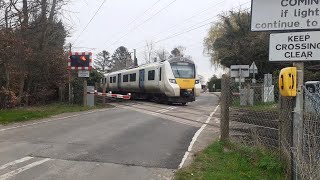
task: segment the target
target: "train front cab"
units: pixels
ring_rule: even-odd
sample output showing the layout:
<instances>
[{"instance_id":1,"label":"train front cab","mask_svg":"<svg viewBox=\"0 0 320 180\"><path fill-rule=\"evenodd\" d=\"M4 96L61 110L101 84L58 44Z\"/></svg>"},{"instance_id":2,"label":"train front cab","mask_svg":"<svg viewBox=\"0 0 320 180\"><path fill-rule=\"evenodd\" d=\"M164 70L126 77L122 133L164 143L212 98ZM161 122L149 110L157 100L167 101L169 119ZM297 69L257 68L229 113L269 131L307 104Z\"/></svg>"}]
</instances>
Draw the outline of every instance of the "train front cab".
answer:
<instances>
[{"instance_id":1,"label":"train front cab","mask_svg":"<svg viewBox=\"0 0 320 180\"><path fill-rule=\"evenodd\" d=\"M196 79L196 70L195 66L193 62L185 61L173 61L175 62L170 62L170 65L175 79L170 79L171 83L174 83L178 85L179 91L178 96L173 97L169 97L169 102L179 103L186 104L186 103L195 101L195 97L200 95L200 91L201 87L199 80Z\"/></svg>"}]
</instances>

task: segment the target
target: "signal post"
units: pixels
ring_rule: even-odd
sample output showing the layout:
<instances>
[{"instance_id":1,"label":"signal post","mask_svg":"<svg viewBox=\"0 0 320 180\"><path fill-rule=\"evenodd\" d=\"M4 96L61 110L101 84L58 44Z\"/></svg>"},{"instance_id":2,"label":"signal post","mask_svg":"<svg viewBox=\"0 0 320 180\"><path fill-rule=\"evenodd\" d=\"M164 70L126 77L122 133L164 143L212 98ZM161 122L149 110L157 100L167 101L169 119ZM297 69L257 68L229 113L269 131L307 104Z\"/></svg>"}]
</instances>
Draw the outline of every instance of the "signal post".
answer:
<instances>
[{"instance_id":1,"label":"signal post","mask_svg":"<svg viewBox=\"0 0 320 180\"><path fill-rule=\"evenodd\" d=\"M92 53L90 52L71 52L69 55L68 64L68 68L70 71L73 70L78 71L78 77L83 78L83 105L86 106L87 104L87 79L90 75L90 71L92 70L92 63L93 65L92 58Z\"/></svg>"}]
</instances>

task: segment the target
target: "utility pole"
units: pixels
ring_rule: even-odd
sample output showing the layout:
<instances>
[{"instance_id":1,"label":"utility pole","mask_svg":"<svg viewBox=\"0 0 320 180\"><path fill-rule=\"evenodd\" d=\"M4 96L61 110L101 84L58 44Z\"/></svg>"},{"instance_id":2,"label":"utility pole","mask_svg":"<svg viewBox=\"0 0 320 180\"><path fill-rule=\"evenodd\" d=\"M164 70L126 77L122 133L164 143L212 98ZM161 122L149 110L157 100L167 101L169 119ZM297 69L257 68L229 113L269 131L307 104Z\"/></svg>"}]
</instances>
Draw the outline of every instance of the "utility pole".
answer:
<instances>
[{"instance_id":1,"label":"utility pole","mask_svg":"<svg viewBox=\"0 0 320 180\"><path fill-rule=\"evenodd\" d=\"M84 107L87 106L87 78L83 78L83 105Z\"/></svg>"},{"instance_id":2,"label":"utility pole","mask_svg":"<svg viewBox=\"0 0 320 180\"><path fill-rule=\"evenodd\" d=\"M68 70L68 74L69 78L68 76L69 80L68 86L69 92L68 90L69 95L68 96L69 104L71 104L72 100L72 94L71 90L72 92L71 83L71 70ZM69 54L73 53L72 52L72 45L70 42L69 47Z\"/></svg>"},{"instance_id":3,"label":"utility pole","mask_svg":"<svg viewBox=\"0 0 320 180\"><path fill-rule=\"evenodd\" d=\"M295 105L293 113L293 137L292 135L293 141L292 140L294 149L295 147L296 153L297 151L296 156L299 156L302 151L303 129L303 122L304 116L303 118L304 104L304 91L303 87L304 79L304 63L302 62L297 62L293 64L297 69L297 95L295 99ZM293 171L293 179L295 180L299 179L298 174L299 174L299 170L297 162L297 158L300 158L298 157L292 157L294 158L294 162L292 163L294 167L295 171Z\"/></svg>"},{"instance_id":4,"label":"utility pole","mask_svg":"<svg viewBox=\"0 0 320 180\"><path fill-rule=\"evenodd\" d=\"M139 65L138 64L136 56L136 49L134 49L134 65L135 67Z\"/></svg>"}]
</instances>

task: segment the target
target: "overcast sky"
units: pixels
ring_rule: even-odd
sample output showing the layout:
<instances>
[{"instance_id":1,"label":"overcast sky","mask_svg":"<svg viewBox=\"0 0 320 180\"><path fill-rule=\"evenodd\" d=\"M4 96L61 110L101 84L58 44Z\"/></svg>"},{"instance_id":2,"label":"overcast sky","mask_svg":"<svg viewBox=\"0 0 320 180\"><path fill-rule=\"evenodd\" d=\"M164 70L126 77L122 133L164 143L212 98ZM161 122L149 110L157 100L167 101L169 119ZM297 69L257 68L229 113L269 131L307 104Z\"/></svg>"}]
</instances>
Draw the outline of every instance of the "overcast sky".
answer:
<instances>
[{"instance_id":1,"label":"overcast sky","mask_svg":"<svg viewBox=\"0 0 320 180\"><path fill-rule=\"evenodd\" d=\"M211 23L217 20L217 15L232 9L245 9L251 6L251 0L152 0L105 0L105 3L101 6L104 0L73 0L68 5L64 7L64 21L71 29L70 37L67 39L67 43L74 43L74 51L91 51L95 54L103 50L107 50L112 54L116 48L122 45L126 47L131 51L137 49L138 62L143 61L143 54L145 47L146 41L159 42L155 44L156 49L164 48L170 52L176 46L181 45L187 48L186 54L192 56L197 66L199 74L208 78L215 74L221 74L221 71L217 71L210 63L209 58L203 54L203 40L206 36ZM98 12L86 29L85 27L96 12ZM175 34L182 34L172 38ZM196 29L189 32L188 31L192 29Z\"/></svg>"}]
</instances>

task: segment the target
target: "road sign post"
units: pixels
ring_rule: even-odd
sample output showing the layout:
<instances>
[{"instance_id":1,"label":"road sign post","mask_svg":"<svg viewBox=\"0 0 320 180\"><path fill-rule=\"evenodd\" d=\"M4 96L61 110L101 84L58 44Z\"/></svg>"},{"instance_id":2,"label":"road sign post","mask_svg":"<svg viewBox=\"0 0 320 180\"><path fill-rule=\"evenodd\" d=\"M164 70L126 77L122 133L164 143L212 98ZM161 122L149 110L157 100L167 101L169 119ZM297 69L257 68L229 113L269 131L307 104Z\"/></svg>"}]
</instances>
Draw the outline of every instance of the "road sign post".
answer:
<instances>
[{"instance_id":1,"label":"road sign post","mask_svg":"<svg viewBox=\"0 0 320 180\"><path fill-rule=\"evenodd\" d=\"M92 60L92 53L90 52L70 52L68 60L68 68L70 71L73 70L77 70L78 72L78 77L83 78L83 105L86 106L87 104L87 79L85 78L88 78L90 73L90 70L92 70L93 61Z\"/></svg>"},{"instance_id":2,"label":"road sign post","mask_svg":"<svg viewBox=\"0 0 320 180\"><path fill-rule=\"evenodd\" d=\"M243 80L243 78L248 77L249 77L249 65L231 65L230 70L231 68L231 73L230 73L232 78L235 78L236 81L238 77L239 79L239 89L241 89L241 84Z\"/></svg>"},{"instance_id":3,"label":"road sign post","mask_svg":"<svg viewBox=\"0 0 320 180\"><path fill-rule=\"evenodd\" d=\"M250 67L249 70L251 74L252 72L253 76L253 84L257 83L256 82L255 74L259 73L258 72L258 69L255 63L256 62L253 62Z\"/></svg>"},{"instance_id":4,"label":"road sign post","mask_svg":"<svg viewBox=\"0 0 320 180\"><path fill-rule=\"evenodd\" d=\"M87 106L87 78L83 78L83 105L86 106Z\"/></svg>"},{"instance_id":5,"label":"road sign post","mask_svg":"<svg viewBox=\"0 0 320 180\"><path fill-rule=\"evenodd\" d=\"M302 152L302 147L303 141L302 143L303 137L303 125L304 97L304 91L303 87L304 79L304 63L302 62L297 62L293 65L298 68L297 69L298 73L297 78L297 95L295 99L295 104L293 116L293 125L295 130L293 130L293 135L292 137L294 146L298 152ZM297 172L294 172L293 177L295 179L299 179L298 174ZM298 170L297 159L296 160L293 164L295 169Z\"/></svg>"}]
</instances>

